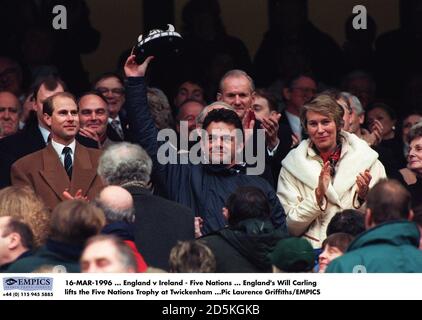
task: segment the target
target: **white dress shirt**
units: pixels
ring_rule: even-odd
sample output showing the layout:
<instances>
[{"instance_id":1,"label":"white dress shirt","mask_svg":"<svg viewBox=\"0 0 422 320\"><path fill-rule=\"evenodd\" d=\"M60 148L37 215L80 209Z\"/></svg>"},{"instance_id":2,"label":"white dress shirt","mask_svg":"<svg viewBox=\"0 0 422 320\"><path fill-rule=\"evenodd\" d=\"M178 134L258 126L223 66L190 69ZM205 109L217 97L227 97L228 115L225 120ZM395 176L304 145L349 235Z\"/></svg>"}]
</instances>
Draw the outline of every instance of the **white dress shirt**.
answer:
<instances>
[{"instance_id":1,"label":"white dress shirt","mask_svg":"<svg viewBox=\"0 0 422 320\"><path fill-rule=\"evenodd\" d=\"M62 152L64 148L66 145L61 144L57 142L52 139L51 144L52 142L52 146L57 153L62 164L64 167L64 160L65 156ZM74 139L73 142L66 146L71 148L71 151L72 163L74 163L74 157L76 142Z\"/></svg>"}]
</instances>

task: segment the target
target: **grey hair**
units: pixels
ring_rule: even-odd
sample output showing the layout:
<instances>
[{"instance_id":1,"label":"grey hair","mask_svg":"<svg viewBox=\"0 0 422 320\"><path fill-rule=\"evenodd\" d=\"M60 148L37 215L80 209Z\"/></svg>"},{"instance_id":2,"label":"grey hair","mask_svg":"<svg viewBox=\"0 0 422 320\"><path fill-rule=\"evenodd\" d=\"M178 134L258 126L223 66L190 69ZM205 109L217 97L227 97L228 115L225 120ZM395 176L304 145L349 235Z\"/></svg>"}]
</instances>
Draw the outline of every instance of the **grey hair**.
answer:
<instances>
[{"instance_id":1,"label":"grey hair","mask_svg":"<svg viewBox=\"0 0 422 320\"><path fill-rule=\"evenodd\" d=\"M96 199L95 200L95 204L98 208L102 209L106 218L107 223L112 223L122 221L126 222L131 223L135 222L135 210L133 204L131 207L127 208L115 208L103 202L98 198Z\"/></svg>"},{"instance_id":2,"label":"grey hair","mask_svg":"<svg viewBox=\"0 0 422 320\"><path fill-rule=\"evenodd\" d=\"M360 115L364 113L365 112L360 101L357 97L353 95L348 92L341 92L341 95L347 99L348 99L350 106L357 115Z\"/></svg>"},{"instance_id":3,"label":"grey hair","mask_svg":"<svg viewBox=\"0 0 422 320\"><path fill-rule=\"evenodd\" d=\"M248 81L250 84L250 88L253 93L255 91L255 87L253 79L248 75L245 71L237 69L232 69L234 70L230 70L224 74L219 83L219 92L222 93L223 91L223 84L226 79L231 77L236 78L245 77Z\"/></svg>"},{"instance_id":4,"label":"grey hair","mask_svg":"<svg viewBox=\"0 0 422 320\"><path fill-rule=\"evenodd\" d=\"M105 150L100 158L97 171L107 185L121 185L132 182L138 182L146 186L149 182L152 169L152 161L146 151L138 145L125 142L114 144Z\"/></svg>"},{"instance_id":5,"label":"grey hair","mask_svg":"<svg viewBox=\"0 0 422 320\"><path fill-rule=\"evenodd\" d=\"M120 238L115 235L109 234L100 234L89 238L85 244L84 251L90 245L98 242L109 241L115 246L117 251L119 255L119 260L127 271L130 267L136 272L138 267L135 255L131 248Z\"/></svg>"},{"instance_id":6,"label":"grey hair","mask_svg":"<svg viewBox=\"0 0 422 320\"><path fill-rule=\"evenodd\" d=\"M167 97L161 89L155 88L150 88L150 86L147 90L147 96L149 109L153 118L155 124L158 129L162 129L169 128L173 127L174 121L172 114L171 108Z\"/></svg>"},{"instance_id":7,"label":"grey hair","mask_svg":"<svg viewBox=\"0 0 422 320\"><path fill-rule=\"evenodd\" d=\"M412 126L409 132L408 137L408 143L412 142L413 140L417 138L421 138L422 136L422 121L419 122Z\"/></svg>"},{"instance_id":8,"label":"grey hair","mask_svg":"<svg viewBox=\"0 0 422 320\"><path fill-rule=\"evenodd\" d=\"M227 109L232 111L236 111L235 110L233 107L226 103L222 101L216 101L205 107L203 109L200 113L195 119L197 126L202 127L202 125L205 119L209 112L215 109L219 109L216 107L219 107L221 109Z\"/></svg>"}]
</instances>

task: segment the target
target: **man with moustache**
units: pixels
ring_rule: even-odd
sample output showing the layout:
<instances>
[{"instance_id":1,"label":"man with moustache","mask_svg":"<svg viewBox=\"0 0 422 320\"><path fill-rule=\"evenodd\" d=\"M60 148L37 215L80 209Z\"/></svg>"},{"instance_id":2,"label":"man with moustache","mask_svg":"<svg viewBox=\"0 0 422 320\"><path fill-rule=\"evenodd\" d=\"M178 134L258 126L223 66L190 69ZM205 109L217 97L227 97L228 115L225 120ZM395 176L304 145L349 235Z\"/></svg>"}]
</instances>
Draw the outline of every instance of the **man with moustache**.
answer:
<instances>
[{"instance_id":1,"label":"man with moustache","mask_svg":"<svg viewBox=\"0 0 422 320\"><path fill-rule=\"evenodd\" d=\"M78 108L74 97L70 93L62 92L49 97L43 104L44 120L51 130L51 141L46 148L21 158L13 164L11 172L12 184L18 186L29 185L43 199L48 208L52 209L63 200L68 199L64 193L68 191L72 195L93 200L103 186L100 178L96 173L98 162L101 152L97 150L87 148L76 142L75 137L79 129Z\"/></svg>"}]
</instances>

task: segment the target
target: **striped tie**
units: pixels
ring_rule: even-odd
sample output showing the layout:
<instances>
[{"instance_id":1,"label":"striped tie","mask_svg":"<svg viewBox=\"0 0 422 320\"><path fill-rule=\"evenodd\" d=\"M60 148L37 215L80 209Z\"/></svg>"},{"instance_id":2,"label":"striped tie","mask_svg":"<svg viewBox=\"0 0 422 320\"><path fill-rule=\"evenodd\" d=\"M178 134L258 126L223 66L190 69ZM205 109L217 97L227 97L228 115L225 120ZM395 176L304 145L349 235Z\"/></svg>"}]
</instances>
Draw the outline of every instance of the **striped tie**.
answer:
<instances>
[{"instance_id":1,"label":"striped tie","mask_svg":"<svg viewBox=\"0 0 422 320\"><path fill-rule=\"evenodd\" d=\"M65 155L64 160L64 167L67 174L69 178L69 180L71 180L72 174L72 165L71 148L69 147L64 147L61 153Z\"/></svg>"},{"instance_id":2,"label":"striped tie","mask_svg":"<svg viewBox=\"0 0 422 320\"><path fill-rule=\"evenodd\" d=\"M122 140L124 139L124 135L122 130L120 126L120 121L116 119L113 119L111 122L111 124L113 128Z\"/></svg>"}]
</instances>

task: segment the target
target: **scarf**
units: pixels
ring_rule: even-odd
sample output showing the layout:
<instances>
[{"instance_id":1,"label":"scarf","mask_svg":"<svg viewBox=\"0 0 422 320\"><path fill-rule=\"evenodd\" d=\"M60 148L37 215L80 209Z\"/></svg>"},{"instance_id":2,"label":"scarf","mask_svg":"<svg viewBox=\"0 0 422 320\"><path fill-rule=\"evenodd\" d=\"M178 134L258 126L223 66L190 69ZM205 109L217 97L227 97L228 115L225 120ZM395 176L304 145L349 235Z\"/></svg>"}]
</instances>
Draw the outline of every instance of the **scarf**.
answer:
<instances>
[{"instance_id":1,"label":"scarf","mask_svg":"<svg viewBox=\"0 0 422 320\"><path fill-rule=\"evenodd\" d=\"M334 176L335 174L335 169L336 165L340 158L341 154L341 143L339 143L333 151L329 152L319 152L317 149L316 151L320 156L322 159L324 164L327 162L331 163L330 164L331 172L331 176Z\"/></svg>"}]
</instances>

